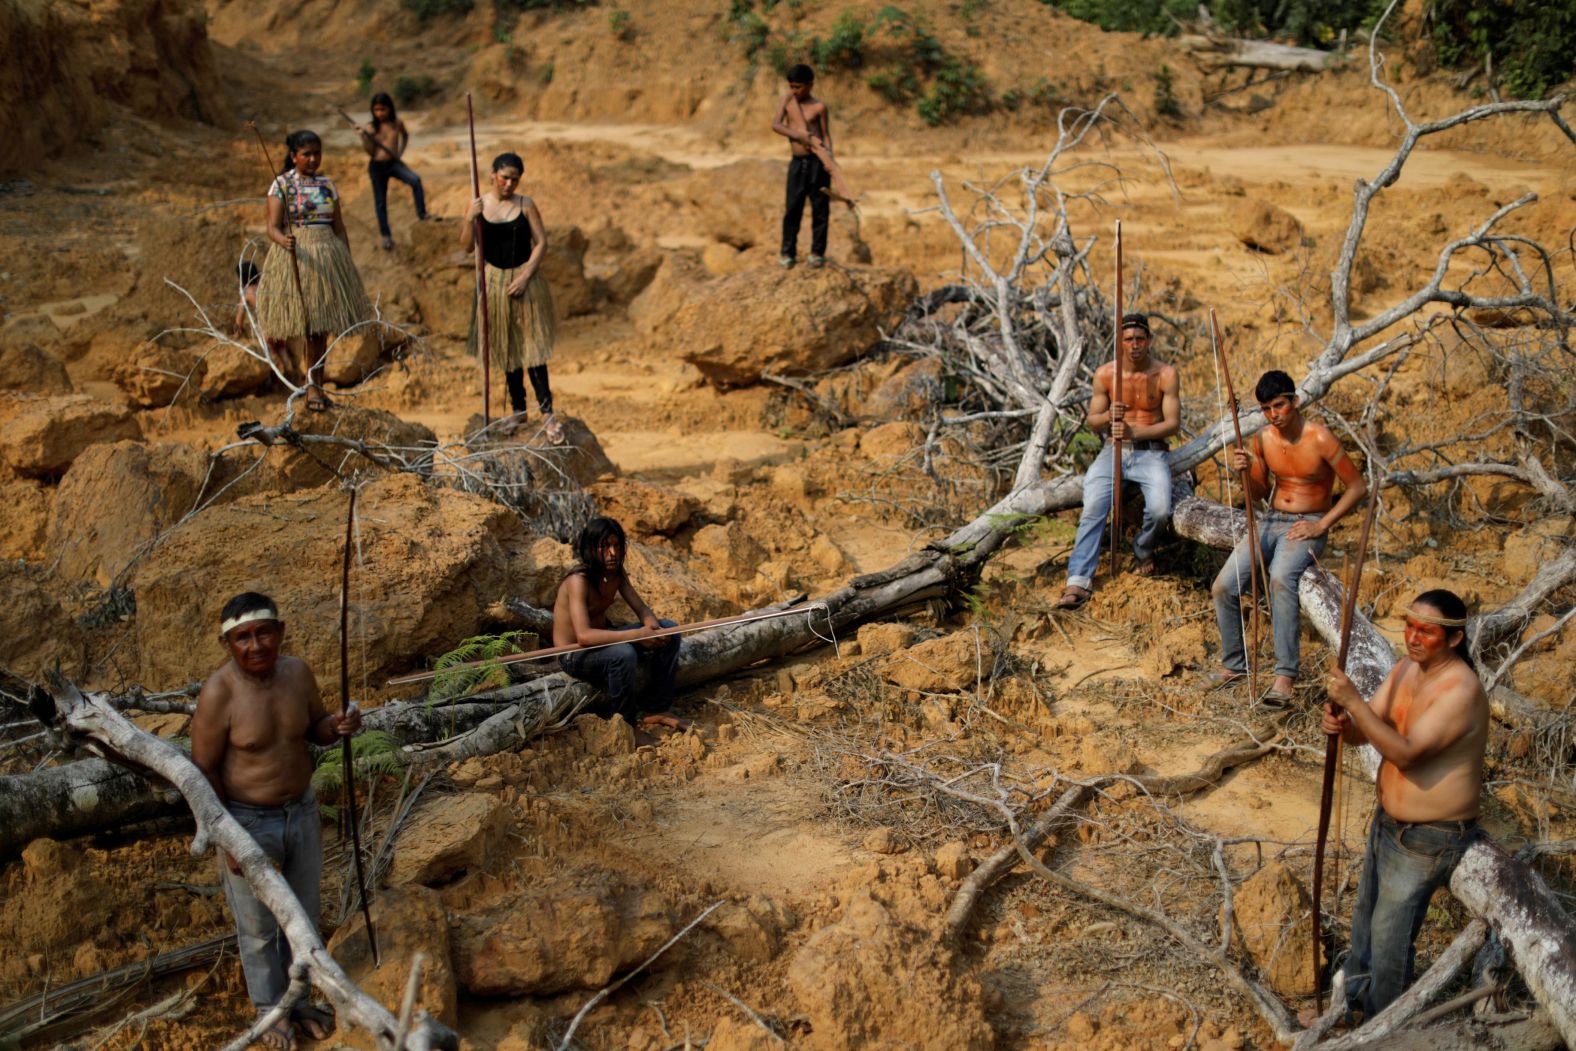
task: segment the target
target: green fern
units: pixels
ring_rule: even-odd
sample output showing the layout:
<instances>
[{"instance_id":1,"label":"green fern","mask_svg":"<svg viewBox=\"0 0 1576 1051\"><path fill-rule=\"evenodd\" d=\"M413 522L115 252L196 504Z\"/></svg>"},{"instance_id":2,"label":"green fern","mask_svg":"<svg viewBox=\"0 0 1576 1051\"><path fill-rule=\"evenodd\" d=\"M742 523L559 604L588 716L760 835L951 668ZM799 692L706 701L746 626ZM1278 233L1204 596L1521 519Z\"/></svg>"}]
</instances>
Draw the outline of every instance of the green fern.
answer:
<instances>
[{"instance_id":1,"label":"green fern","mask_svg":"<svg viewBox=\"0 0 1576 1051\"><path fill-rule=\"evenodd\" d=\"M350 739L353 773L357 780L400 773L404 769L403 747L397 738L385 731L368 731ZM320 754L311 781L314 791L318 793L338 793L343 787L342 743L325 749Z\"/></svg>"},{"instance_id":2,"label":"green fern","mask_svg":"<svg viewBox=\"0 0 1576 1051\"><path fill-rule=\"evenodd\" d=\"M434 664L436 675L428 695L429 702L464 695L483 689L505 686L510 682L506 667L495 662L508 655L525 651L519 642L529 633L517 630L495 635L480 635L465 639L454 649L440 656ZM472 667L459 667L485 661Z\"/></svg>"}]
</instances>

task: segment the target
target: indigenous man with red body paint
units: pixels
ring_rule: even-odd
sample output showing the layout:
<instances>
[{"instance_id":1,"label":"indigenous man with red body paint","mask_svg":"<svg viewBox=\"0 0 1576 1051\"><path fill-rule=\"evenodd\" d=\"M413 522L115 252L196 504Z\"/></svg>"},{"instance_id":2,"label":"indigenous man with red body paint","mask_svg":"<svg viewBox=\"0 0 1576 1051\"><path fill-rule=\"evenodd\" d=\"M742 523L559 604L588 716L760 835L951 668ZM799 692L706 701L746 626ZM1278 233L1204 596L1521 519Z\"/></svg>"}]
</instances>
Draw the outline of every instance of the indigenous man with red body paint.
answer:
<instances>
[{"instance_id":1,"label":"indigenous man with red body paint","mask_svg":"<svg viewBox=\"0 0 1576 1051\"><path fill-rule=\"evenodd\" d=\"M1365 862L1354 908L1345 989L1348 1010L1371 1018L1400 995L1412 980L1415 941L1434 890L1448 880L1457 862L1476 836L1484 757L1489 725L1489 704L1465 644L1466 608L1459 596L1441 588L1419 595L1407 612L1405 633L1406 653L1368 703L1363 701L1349 678L1339 668L1330 670L1323 730L1354 744L1369 743L1384 757L1377 780L1378 806L1369 834Z\"/></svg>"}]
</instances>

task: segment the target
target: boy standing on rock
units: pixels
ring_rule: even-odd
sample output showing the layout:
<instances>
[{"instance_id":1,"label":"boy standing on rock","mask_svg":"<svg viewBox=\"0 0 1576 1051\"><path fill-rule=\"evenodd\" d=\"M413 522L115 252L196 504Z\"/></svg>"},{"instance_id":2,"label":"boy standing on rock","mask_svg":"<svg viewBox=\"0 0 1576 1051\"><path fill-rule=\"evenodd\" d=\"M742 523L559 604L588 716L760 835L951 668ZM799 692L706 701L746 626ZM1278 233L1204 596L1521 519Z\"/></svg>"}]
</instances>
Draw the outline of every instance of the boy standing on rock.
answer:
<instances>
[{"instance_id":1,"label":"boy standing on rock","mask_svg":"<svg viewBox=\"0 0 1576 1051\"><path fill-rule=\"evenodd\" d=\"M328 746L359 731L362 715L352 703L340 717L325 710L314 674L301 658L279 655L285 629L272 599L251 591L233 597L222 610L219 640L230 659L203 684L190 728L191 756L231 814L277 866L313 923L319 919L322 858L319 810L310 784L314 765L306 743ZM271 910L258 901L235 860L221 851L221 875L226 897L237 927L238 948L249 995L260 1016L272 1008L287 991L292 950ZM332 1031L332 1015L310 1004L302 1004L260 1039L271 1051L288 1051L295 1046L296 1023L315 1041Z\"/></svg>"},{"instance_id":2,"label":"boy standing on rock","mask_svg":"<svg viewBox=\"0 0 1576 1051\"><path fill-rule=\"evenodd\" d=\"M627 542L623 528L612 518L598 517L587 523L576 540L575 549L578 561L559 586L553 609L553 645L588 647L559 656L561 669L606 691L608 715L618 714L633 724L639 711L655 712L640 720L642 726L662 725L685 730L688 724L670 713L675 699L674 686L681 645L678 635L652 638L652 632L677 626L675 621L656 618L623 571ZM641 655L651 657L650 701L646 706L635 704L635 677ZM639 619L639 623L610 625L606 612L620 596ZM655 738L636 727L636 744L655 744Z\"/></svg>"},{"instance_id":3,"label":"boy standing on rock","mask_svg":"<svg viewBox=\"0 0 1576 1051\"><path fill-rule=\"evenodd\" d=\"M781 266L786 269L794 266L797 258L797 242L805 201L809 201L812 223L811 254L808 265L816 268L825 265L831 203L827 191L833 181L821 154L829 159L832 149L829 110L826 104L811 94L815 74L807 64L797 64L787 71L788 91L781 101L772 124L772 131L789 139L792 154L786 183L786 204L782 227Z\"/></svg>"}]
</instances>

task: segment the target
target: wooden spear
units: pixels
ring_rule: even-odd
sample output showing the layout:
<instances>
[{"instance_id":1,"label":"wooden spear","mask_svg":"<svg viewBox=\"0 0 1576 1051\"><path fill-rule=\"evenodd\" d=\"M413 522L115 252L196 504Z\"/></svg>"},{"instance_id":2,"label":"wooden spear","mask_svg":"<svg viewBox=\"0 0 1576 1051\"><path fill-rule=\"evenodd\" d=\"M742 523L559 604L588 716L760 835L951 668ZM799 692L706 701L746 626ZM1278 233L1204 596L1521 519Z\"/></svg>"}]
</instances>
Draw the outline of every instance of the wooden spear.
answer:
<instances>
[{"instance_id":1,"label":"wooden spear","mask_svg":"<svg viewBox=\"0 0 1576 1051\"><path fill-rule=\"evenodd\" d=\"M1115 222L1114 244L1115 248L1115 311L1112 400L1113 427L1117 406L1123 406L1122 319L1124 313L1123 262L1121 222L1118 218ZM1112 505L1110 515L1111 538L1110 543L1110 576L1114 580L1119 570L1123 487L1121 441L1112 435Z\"/></svg>"},{"instance_id":2,"label":"wooden spear","mask_svg":"<svg viewBox=\"0 0 1576 1051\"><path fill-rule=\"evenodd\" d=\"M351 738L342 736L340 742L343 767L342 775L346 802L346 813L352 841L352 854L361 907L375 964L381 965L379 949L368 901L362 858L357 814ZM342 586L340 602L340 674L341 716L348 713L351 703L348 658L348 620L350 572L354 540L355 510L357 490L352 488L349 494L345 543L342 567Z\"/></svg>"},{"instance_id":3,"label":"wooden spear","mask_svg":"<svg viewBox=\"0 0 1576 1051\"><path fill-rule=\"evenodd\" d=\"M479 214L474 223L475 259L480 316L479 331L481 342L481 363L483 387L483 410L484 428L490 424L490 327L484 256L482 243L483 219ZM479 170L477 155L472 97L469 91L466 96L468 121L473 199L480 197Z\"/></svg>"},{"instance_id":4,"label":"wooden spear","mask_svg":"<svg viewBox=\"0 0 1576 1051\"><path fill-rule=\"evenodd\" d=\"M1327 735L1314 861L1313 902L1312 961L1317 1013L1322 1015L1324 1010L1321 978L1322 886L1325 849L1330 821L1332 800L1336 774L1339 767L1342 735L1335 733ZM1345 672L1351 630L1370 536L1378 505L1378 495L1376 491L1371 493L1359 537L1354 568L1341 608L1337 668ZM1327 698L1326 707L1331 707Z\"/></svg>"},{"instance_id":5,"label":"wooden spear","mask_svg":"<svg viewBox=\"0 0 1576 1051\"><path fill-rule=\"evenodd\" d=\"M463 669L531 661L576 651L587 651L652 638L659 638L689 633L705 629L765 620L798 614L807 614L818 610L831 616L826 603L816 603L805 606L794 605L790 608L738 615L660 629L624 640L592 645L575 644L546 647L531 651L497 658L452 665L442 669L416 673L386 680L387 687L431 680L444 673Z\"/></svg>"},{"instance_id":6,"label":"wooden spear","mask_svg":"<svg viewBox=\"0 0 1576 1051\"><path fill-rule=\"evenodd\" d=\"M246 124L254 133L264 157L271 181L278 185L288 224L292 231L296 228L298 216L292 213L290 199L286 185L283 180L283 173L274 167L270 153L255 121L248 120ZM304 342L310 322L299 269L299 262L294 244L289 247L295 289L297 293L302 313L302 337ZM310 365L305 380L311 382Z\"/></svg>"},{"instance_id":7,"label":"wooden spear","mask_svg":"<svg viewBox=\"0 0 1576 1051\"><path fill-rule=\"evenodd\" d=\"M1256 701L1259 696L1257 687L1260 644L1260 613L1258 583L1263 566L1255 520L1254 502L1251 485L1251 469L1244 469L1240 475L1244 492L1250 560L1250 581L1252 640L1248 663L1250 694ZM1226 352L1214 308L1209 309L1211 339L1224 381L1237 449L1245 449L1239 421L1239 410L1230 375Z\"/></svg>"}]
</instances>

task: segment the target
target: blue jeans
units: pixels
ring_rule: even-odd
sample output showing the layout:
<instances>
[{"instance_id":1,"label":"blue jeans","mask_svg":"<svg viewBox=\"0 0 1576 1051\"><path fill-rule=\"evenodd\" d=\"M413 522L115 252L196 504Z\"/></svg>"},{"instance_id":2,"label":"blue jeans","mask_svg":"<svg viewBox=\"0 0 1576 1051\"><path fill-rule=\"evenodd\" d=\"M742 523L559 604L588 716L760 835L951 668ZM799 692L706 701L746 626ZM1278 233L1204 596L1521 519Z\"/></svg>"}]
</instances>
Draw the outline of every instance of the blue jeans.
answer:
<instances>
[{"instance_id":1,"label":"blue jeans","mask_svg":"<svg viewBox=\"0 0 1576 1051\"><path fill-rule=\"evenodd\" d=\"M411 188L418 220L426 219L423 184L419 176L401 161L382 161L374 160L369 162L368 171L373 191L375 211L380 232L383 237L391 236L387 210L387 190L390 178L400 180Z\"/></svg>"},{"instance_id":2,"label":"blue jeans","mask_svg":"<svg viewBox=\"0 0 1576 1051\"><path fill-rule=\"evenodd\" d=\"M1298 590L1301 576L1326 544L1326 536L1310 540L1286 541L1285 534L1299 521L1318 521L1323 512L1296 514L1271 510L1256 517L1261 555L1270 577L1268 588L1274 639L1275 674L1294 678L1298 675L1300 655L1300 603ZM1250 592L1251 555L1244 535L1211 586L1222 644L1222 663L1228 669L1242 673L1247 667L1244 642L1241 597Z\"/></svg>"},{"instance_id":3,"label":"blue jeans","mask_svg":"<svg viewBox=\"0 0 1576 1051\"><path fill-rule=\"evenodd\" d=\"M277 866L314 925L321 914L320 887L322 857L320 817L315 797L310 787L299 799L277 806L258 806L232 801L227 805L231 814ZM289 943L271 911L256 898L243 875L232 874L221 856L219 867L225 894L237 927L239 953L250 998L260 1014L276 1004L289 985L288 972L292 959Z\"/></svg>"},{"instance_id":4,"label":"blue jeans","mask_svg":"<svg viewBox=\"0 0 1576 1051\"><path fill-rule=\"evenodd\" d=\"M1345 996L1349 1010L1362 1010L1371 1019L1400 995L1412 981L1415 956L1414 942L1423 922L1433 892L1448 880L1462 855L1478 835L1476 820L1414 824L1395 821L1380 807L1370 827L1364 866L1353 911L1350 952L1346 966Z\"/></svg>"},{"instance_id":5,"label":"blue jeans","mask_svg":"<svg viewBox=\"0 0 1576 1051\"><path fill-rule=\"evenodd\" d=\"M1068 567L1068 585L1088 590L1092 584L1112 503L1112 446L1108 441L1086 473L1083 490L1083 507ZM1140 561L1151 561L1158 536L1171 514L1172 479L1165 448L1134 448L1131 443L1124 443L1122 465L1123 481L1137 483L1144 493L1145 509L1141 529L1133 541L1134 557Z\"/></svg>"},{"instance_id":6,"label":"blue jeans","mask_svg":"<svg viewBox=\"0 0 1576 1051\"><path fill-rule=\"evenodd\" d=\"M609 718L616 713L632 724L640 711L661 712L671 710L675 699L675 681L680 651L680 636L674 635L657 640L661 646L649 650L635 643L625 643L563 654L559 658L560 666L572 676L602 688L608 697L605 712ZM642 655L651 659L651 676L648 705L637 705L635 701L636 671ZM643 628L642 624L634 623L609 627L613 631L628 631ZM676 622L662 618L659 622L663 627L677 627Z\"/></svg>"}]
</instances>

